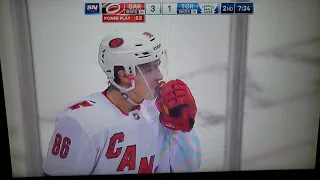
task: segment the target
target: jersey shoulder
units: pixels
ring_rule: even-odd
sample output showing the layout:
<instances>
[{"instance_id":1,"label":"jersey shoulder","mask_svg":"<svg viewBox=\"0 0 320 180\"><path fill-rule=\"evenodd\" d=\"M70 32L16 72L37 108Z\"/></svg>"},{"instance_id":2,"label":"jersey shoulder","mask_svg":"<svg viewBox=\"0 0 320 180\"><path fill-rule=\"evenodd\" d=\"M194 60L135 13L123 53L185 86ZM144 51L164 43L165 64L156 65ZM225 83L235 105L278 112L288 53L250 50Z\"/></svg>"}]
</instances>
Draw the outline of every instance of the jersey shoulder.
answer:
<instances>
[{"instance_id":1,"label":"jersey shoulder","mask_svg":"<svg viewBox=\"0 0 320 180\"><path fill-rule=\"evenodd\" d=\"M100 132L109 128L112 124L112 120L116 114L113 109L113 108L102 93L95 93L79 99L69 104L67 108L57 116L57 121L63 120L67 118L71 118L78 123L89 137L91 137Z\"/></svg>"}]
</instances>

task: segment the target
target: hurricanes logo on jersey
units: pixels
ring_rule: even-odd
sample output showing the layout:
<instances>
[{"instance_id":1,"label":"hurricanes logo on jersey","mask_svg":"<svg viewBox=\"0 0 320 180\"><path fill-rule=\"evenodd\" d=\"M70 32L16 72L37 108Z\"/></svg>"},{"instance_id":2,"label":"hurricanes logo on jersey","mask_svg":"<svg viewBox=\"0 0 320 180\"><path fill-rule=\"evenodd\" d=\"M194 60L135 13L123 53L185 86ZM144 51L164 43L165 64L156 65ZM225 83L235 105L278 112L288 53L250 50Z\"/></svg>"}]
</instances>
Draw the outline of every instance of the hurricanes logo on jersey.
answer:
<instances>
[{"instance_id":1,"label":"hurricanes logo on jersey","mask_svg":"<svg viewBox=\"0 0 320 180\"><path fill-rule=\"evenodd\" d=\"M94 104L96 103L93 101L82 101L82 102L75 104L68 108L69 109L74 110L78 109L82 107L88 107L93 105Z\"/></svg>"}]
</instances>

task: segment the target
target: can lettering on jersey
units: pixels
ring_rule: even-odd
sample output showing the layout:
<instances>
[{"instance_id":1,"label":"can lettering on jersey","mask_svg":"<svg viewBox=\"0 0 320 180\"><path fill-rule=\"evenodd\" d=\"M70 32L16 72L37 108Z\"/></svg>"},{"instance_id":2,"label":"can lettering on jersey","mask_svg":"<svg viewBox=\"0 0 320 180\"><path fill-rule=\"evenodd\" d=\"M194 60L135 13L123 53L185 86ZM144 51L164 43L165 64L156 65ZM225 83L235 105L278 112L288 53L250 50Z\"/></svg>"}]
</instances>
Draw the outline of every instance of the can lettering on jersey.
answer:
<instances>
[{"instance_id":1,"label":"can lettering on jersey","mask_svg":"<svg viewBox=\"0 0 320 180\"><path fill-rule=\"evenodd\" d=\"M150 154L150 152L147 156L143 156L139 158L136 158L137 154L137 145L133 143L134 144L126 144L126 137L124 132L119 132L121 133L116 133L110 138L108 147L107 147L106 151L105 156L107 159L111 159L120 158L120 161L116 170L117 172L132 171L137 170L138 174L152 173L154 165L155 158L156 154ZM136 166L137 160L139 165L137 168Z\"/></svg>"}]
</instances>

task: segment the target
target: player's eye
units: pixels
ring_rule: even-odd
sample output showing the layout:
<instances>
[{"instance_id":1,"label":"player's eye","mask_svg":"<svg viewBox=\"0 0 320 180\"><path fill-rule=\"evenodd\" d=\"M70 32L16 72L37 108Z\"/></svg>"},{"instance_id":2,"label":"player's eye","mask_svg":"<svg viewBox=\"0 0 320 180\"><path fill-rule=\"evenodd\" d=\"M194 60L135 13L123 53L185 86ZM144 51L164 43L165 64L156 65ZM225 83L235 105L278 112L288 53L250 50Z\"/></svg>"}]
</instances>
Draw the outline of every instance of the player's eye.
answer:
<instances>
[{"instance_id":1,"label":"player's eye","mask_svg":"<svg viewBox=\"0 0 320 180\"><path fill-rule=\"evenodd\" d=\"M147 64L140 65L139 67L140 67L142 71L149 73L154 71L158 69L161 62L159 59L155 61Z\"/></svg>"},{"instance_id":2,"label":"player's eye","mask_svg":"<svg viewBox=\"0 0 320 180\"><path fill-rule=\"evenodd\" d=\"M155 69L153 68L148 68L147 67L146 72L151 72Z\"/></svg>"},{"instance_id":3,"label":"player's eye","mask_svg":"<svg viewBox=\"0 0 320 180\"><path fill-rule=\"evenodd\" d=\"M154 64L153 65L145 69L145 71L149 73L152 72L156 71L158 68L158 66Z\"/></svg>"},{"instance_id":4,"label":"player's eye","mask_svg":"<svg viewBox=\"0 0 320 180\"><path fill-rule=\"evenodd\" d=\"M159 65L160 67L161 61L161 60L157 60L156 63L157 68Z\"/></svg>"}]
</instances>

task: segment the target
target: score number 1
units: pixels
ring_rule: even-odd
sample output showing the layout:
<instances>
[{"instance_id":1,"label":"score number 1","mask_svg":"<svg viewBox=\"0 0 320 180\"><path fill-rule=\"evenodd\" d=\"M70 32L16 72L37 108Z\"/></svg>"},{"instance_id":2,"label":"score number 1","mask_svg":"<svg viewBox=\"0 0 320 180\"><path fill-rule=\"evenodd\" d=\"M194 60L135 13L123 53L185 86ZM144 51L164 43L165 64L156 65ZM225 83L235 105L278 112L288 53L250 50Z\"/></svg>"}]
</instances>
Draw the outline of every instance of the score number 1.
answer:
<instances>
[{"instance_id":1,"label":"score number 1","mask_svg":"<svg viewBox=\"0 0 320 180\"><path fill-rule=\"evenodd\" d=\"M166 15L173 14L177 14L177 3L164 3L163 6L163 14L168 14Z\"/></svg>"}]
</instances>

